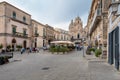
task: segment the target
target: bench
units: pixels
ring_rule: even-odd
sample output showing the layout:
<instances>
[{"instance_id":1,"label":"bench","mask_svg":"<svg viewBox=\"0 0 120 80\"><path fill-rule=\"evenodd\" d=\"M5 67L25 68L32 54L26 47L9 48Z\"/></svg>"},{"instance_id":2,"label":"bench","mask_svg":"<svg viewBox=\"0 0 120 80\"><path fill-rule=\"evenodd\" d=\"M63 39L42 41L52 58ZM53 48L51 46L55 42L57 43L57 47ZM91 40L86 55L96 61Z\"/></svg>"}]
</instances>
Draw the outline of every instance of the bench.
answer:
<instances>
[{"instance_id":1,"label":"bench","mask_svg":"<svg viewBox=\"0 0 120 80\"><path fill-rule=\"evenodd\" d=\"M0 53L0 65L10 62L9 61L8 59L13 58L13 53L7 52L3 52L5 53Z\"/></svg>"},{"instance_id":2,"label":"bench","mask_svg":"<svg viewBox=\"0 0 120 80\"><path fill-rule=\"evenodd\" d=\"M0 57L4 57L13 58L13 53L7 52L3 52L5 53L0 53Z\"/></svg>"}]
</instances>

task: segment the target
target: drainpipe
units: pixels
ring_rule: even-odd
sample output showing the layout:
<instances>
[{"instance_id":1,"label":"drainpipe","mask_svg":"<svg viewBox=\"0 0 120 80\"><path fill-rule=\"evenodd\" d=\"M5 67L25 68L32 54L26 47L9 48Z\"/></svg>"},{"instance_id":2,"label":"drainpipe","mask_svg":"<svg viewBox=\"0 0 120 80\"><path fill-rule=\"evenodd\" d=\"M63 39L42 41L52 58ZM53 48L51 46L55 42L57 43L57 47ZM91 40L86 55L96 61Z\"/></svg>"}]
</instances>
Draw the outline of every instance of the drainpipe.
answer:
<instances>
[{"instance_id":1,"label":"drainpipe","mask_svg":"<svg viewBox=\"0 0 120 80\"><path fill-rule=\"evenodd\" d=\"M4 7L5 11L4 9L5 13L4 11L5 16L4 14L5 21L5 25L4 36L4 40L5 42L4 47L6 51L7 43L7 39L6 41L7 34L6 36L7 28L7 24L6 17L7 19L6 14L6 4L4 4L5 8Z\"/></svg>"}]
</instances>

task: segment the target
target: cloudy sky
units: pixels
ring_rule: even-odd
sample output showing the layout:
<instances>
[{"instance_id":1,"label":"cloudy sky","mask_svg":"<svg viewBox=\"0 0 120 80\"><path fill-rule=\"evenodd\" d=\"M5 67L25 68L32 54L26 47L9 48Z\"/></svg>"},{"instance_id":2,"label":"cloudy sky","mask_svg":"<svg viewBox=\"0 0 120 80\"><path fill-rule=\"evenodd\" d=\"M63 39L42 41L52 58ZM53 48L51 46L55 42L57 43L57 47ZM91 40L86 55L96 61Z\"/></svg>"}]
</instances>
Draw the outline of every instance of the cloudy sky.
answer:
<instances>
[{"instance_id":1,"label":"cloudy sky","mask_svg":"<svg viewBox=\"0 0 120 80\"><path fill-rule=\"evenodd\" d=\"M88 14L90 9L91 1L93 0L0 0L0 2L3 1L9 2L11 4L19 8L32 15L32 18L40 22L40 23L47 24L52 25L50 26L61 28L67 30L71 20L75 18L77 16L81 17L84 26L86 25Z\"/></svg>"}]
</instances>

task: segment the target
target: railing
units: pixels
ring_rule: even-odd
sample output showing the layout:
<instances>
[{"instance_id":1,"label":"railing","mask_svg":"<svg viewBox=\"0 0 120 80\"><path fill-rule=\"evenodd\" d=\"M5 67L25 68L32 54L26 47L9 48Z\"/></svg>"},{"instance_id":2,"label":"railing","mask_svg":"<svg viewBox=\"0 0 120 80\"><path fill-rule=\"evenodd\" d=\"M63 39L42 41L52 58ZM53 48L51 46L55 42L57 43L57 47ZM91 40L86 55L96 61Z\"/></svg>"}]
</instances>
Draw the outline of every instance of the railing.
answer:
<instances>
[{"instance_id":1,"label":"railing","mask_svg":"<svg viewBox=\"0 0 120 80\"><path fill-rule=\"evenodd\" d=\"M43 35L43 39L46 39L46 37L47 36Z\"/></svg>"},{"instance_id":2,"label":"railing","mask_svg":"<svg viewBox=\"0 0 120 80\"><path fill-rule=\"evenodd\" d=\"M18 32L14 32L13 35L13 36L22 37L28 37L28 34L26 34Z\"/></svg>"},{"instance_id":3,"label":"railing","mask_svg":"<svg viewBox=\"0 0 120 80\"><path fill-rule=\"evenodd\" d=\"M40 35L37 33L35 33L35 37L38 37Z\"/></svg>"},{"instance_id":4,"label":"railing","mask_svg":"<svg viewBox=\"0 0 120 80\"><path fill-rule=\"evenodd\" d=\"M95 12L95 13L90 26L90 34L91 32L91 28L92 30L97 19L97 17L100 17L101 15L101 8L98 8Z\"/></svg>"}]
</instances>

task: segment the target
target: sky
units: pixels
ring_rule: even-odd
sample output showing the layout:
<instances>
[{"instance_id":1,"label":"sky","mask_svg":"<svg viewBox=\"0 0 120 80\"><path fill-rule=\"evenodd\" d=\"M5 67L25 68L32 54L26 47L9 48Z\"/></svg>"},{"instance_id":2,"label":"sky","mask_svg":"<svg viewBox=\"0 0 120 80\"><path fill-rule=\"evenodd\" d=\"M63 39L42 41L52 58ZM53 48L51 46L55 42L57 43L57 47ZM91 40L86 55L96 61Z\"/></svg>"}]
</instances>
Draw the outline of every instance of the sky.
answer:
<instances>
[{"instance_id":1,"label":"sky","mask_svg":"<svg viewBox=\"0 0 120 80\"><path fill-rule=\"evenodd\" d=\"M87 24L87 20L89 13L92 0L0 0L0 2L4 1L8 2L18 8L30 14L31 14L32 18L32 19L36 20L41 23L43 24L47 24L55 28L59 28L63 29L68 30L69 25L72 19L75 19L75 17L79 16L81 19L83 23L83 27Z\"/></svg>"}]
</instances>

